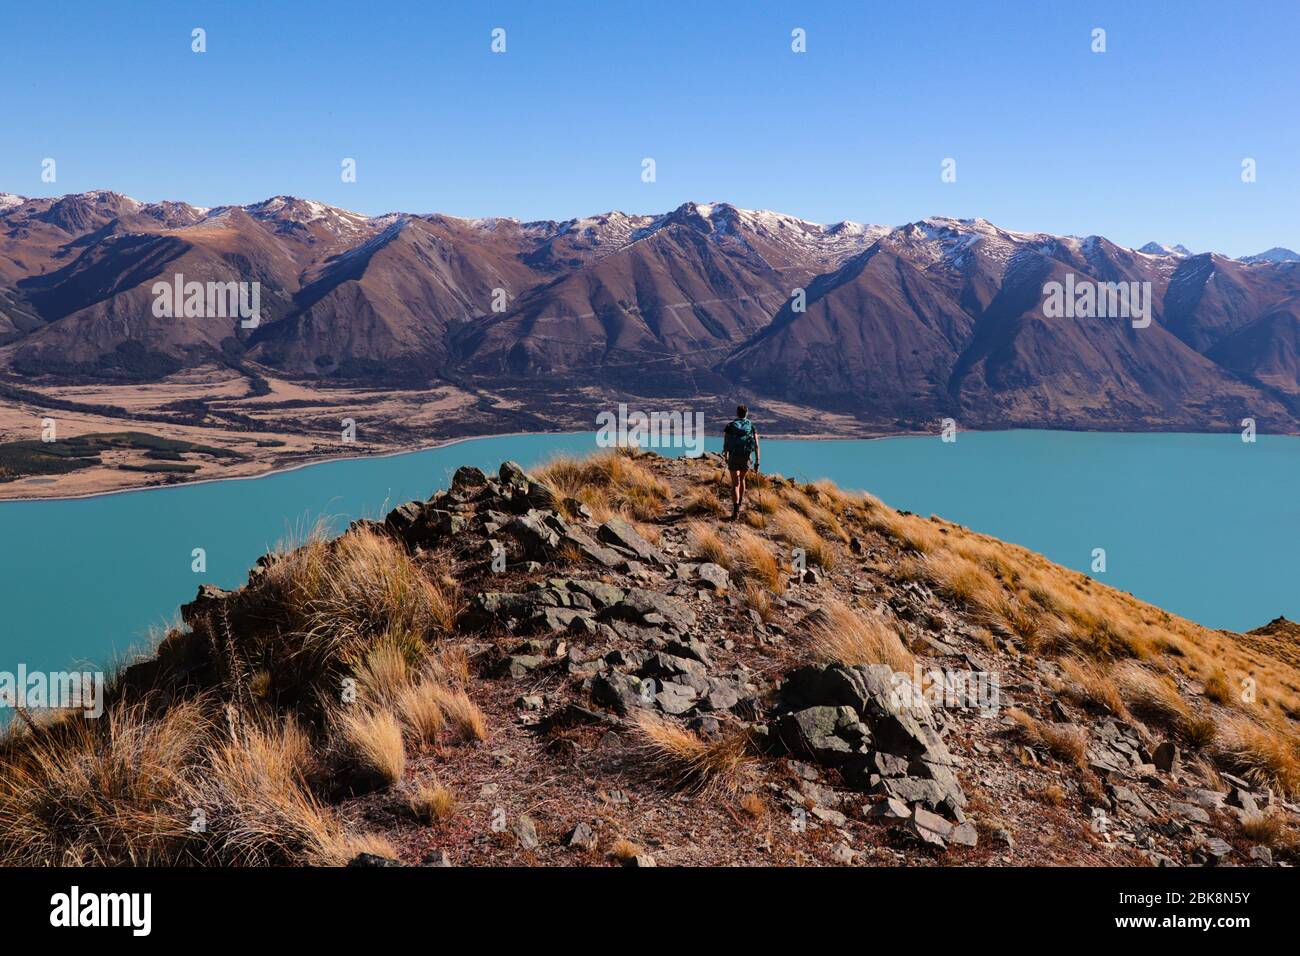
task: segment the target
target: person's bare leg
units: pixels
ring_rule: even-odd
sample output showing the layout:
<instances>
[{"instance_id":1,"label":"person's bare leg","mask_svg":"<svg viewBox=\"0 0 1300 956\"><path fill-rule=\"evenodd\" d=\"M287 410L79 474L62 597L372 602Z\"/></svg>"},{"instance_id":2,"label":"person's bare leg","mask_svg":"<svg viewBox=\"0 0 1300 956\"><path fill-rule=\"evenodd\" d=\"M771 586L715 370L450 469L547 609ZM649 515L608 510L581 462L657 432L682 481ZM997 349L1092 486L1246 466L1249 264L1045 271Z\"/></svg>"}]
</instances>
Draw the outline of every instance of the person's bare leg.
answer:
<instances>
[{"instance_id":1,"label":"person's bare leg","mask_svg":"<svg viewBox=\"0 0 1300 956\"><path fill-rule=\"evenodd\" d=\"M747 491L747 471L740 471L739 477L738 510L744 507L745 496Z\"/></svg>"},{"instance_id":2,"label":"person's bare leg","mask_svg":"<svg viewBox=\"0 0 1300 956\"><path fill-rule=\"evenodd\" d=\"M732 490L732 501L733 505L732 520L736 520L739 510L742 493L743 479L743 473L738 470L731 470Z\"/></svg>"}]
</instances>

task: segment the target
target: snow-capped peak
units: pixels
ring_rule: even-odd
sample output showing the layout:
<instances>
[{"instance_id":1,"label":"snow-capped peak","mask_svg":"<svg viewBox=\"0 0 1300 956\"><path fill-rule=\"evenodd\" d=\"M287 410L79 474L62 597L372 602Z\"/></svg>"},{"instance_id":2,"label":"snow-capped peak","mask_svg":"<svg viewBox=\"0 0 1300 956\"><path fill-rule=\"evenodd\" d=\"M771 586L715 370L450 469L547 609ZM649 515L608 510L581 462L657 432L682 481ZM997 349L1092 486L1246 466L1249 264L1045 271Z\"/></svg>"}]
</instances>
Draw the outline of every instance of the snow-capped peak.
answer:
<instances>
[{"instance_id":1,"label":"snow-capped peak","mask_svg":"<svg viewBox=\"0 0 1300 956\"><path fill-rule=\"evenodd\" d=\"M1152 241L1135 250L1140 253L1156 256L1172 256L1178 258L1187 258L1194 254L1181 244L1167 245Z\"/></svg>"},{"instance_id":2,"label":"snow-capped peak","mask_svg":"<svg viewBox=\"0 0 1300 956\"><path fill-rule=\"evenodd\" d=\"M1251 264L1262 263L1276 263L1300 261L1300 254L1283 247L1273 247L1261 253L1243 257L1239 261Z\"/></svg>"}]
</instances>

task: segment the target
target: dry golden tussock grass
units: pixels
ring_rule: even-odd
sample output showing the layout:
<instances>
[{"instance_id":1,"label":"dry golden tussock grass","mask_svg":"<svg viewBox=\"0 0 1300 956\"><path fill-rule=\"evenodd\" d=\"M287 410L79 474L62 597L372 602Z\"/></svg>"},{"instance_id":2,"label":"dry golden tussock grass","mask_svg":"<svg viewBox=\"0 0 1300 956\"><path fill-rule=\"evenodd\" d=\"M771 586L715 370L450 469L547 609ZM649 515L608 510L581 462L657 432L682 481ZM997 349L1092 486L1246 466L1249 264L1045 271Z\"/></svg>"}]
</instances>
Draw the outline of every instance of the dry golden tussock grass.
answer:
<instances>
[{"instance_id":1,"label":"dry golden tussock grass","mask_svg":"<svg viewBox=\"0 0 1300 956\"><path fill-rule=\"evenodd\" d=\"M881 615L873 611L857 610L835 600L830 600L824 604L812 623L806 636L807 648L813 658L820 661L839 663L849 666L860 664L886 664L897 672L913 674L916 660L904 645L896 629Z\"/></svg>"},{"instance_id":2,"label":"dry golden tussock grass","mask_svg":"<svg viewBox=\"0 0 1300 956\"><path fill-rule=\"evenodd\" d=\"M833 570L839 562L838 553L834 545L824 539L810 520L796 511L787 508L778 511L772 515L771 524L777 535L792 547L802 549L805 553L807 561L827 571Z\"/></svg>"},{"instance_id":3,"label":"dry golden tussock grass","mask_svg":"<svg viewBox=\"0 0 1300 956\"><path fill-rule=\"evenodd\" d=\"M728 725L716 738L706 739L649 711L640 711L634 719L640 757L653 774L673 788L696 793L735 793L757 760L748 730Z\"/></svg>"},{"instance_id":4,"label":"dry golden tussock grass","mask_svg":"<svg viewBox=\"0 0 1300 956\"><path fill-rule=\"evenodd\" d=\"M723 517L729 513L729 507L719 495L711 490L705 489L696 491L687 501L683 508L684 513L691 516L701 516L717 518Z\"/></svg>"},{"instance_id":5,"label":"dry golden tussock grass","mask_svg":"<svg viewBox=\"0 0 1300 956\"><path fill-rule=\"evenodd\" d=\"M14 739L0 761L0 857L7 865L48 865L90 854L88 862L159 866L201 852L201 846L186 839L190 820L189 775L215 730L199 702L177 705L159 720L151 720L144 706L110 708L99 720L77 717Z\"/></svg>"},{"instance_id":6,"label":"dry golden tussock grass","mask_svg":"<svg viewBox=\"0 0 1300 956\"><path fill-rule=\"evenodd\" d=\"M1060 662L1065 684L1065 692L1068 697L1085 706L1120 717L1127 717L1128 710L1118 685L1107 666L1090 661L1064 657Z\"/></svg>"},{"instance_id":7,"label":"dry golden tussock grass","mask_svg":"<svg viewBox=\"0 0 1300 956\"><path fill-rule=\"evenodd\" d=\"M303 778L311 744L291 721L277 726L246 728L240 741L229 741L214 750L206 773L199 775L197 806L212 808L207 815L208 838L217 845L217 857L236 865L270 865L298 863L313 865L343 865L359 851L396 857L394 850L381 838L347 834L332 813L312 795Z\"/></svg>"},{"instance_id":8,"label":"dry golden tussock grass","mask_svg":"<svg viewBox=\"0 0 1300 956\"><path fill-rule=\"evenodd\" d=\"M644 849L635 843L625 838L619 838L610 846L609 856L613 859L622 863L626 863L645 853Z\"/></svg>"},{"instance_id":9,"label":"dry golden tussock grass","mask_svg":"<svg viewBox=\"0 0 1300 956\"><path fill-rule=\"evenodd\" d=\"M1129 711L1145 722L1176 732L1192 717L1192 711L1181 695L1175 683L1168 676L1157 674L1135 661L1126 661L1115 668L1114 675L1121 695Z\"/></svg>"},{"instance_id":10,"label":"dry golden tussock grass","mask_svg":"<svg viewBox=\"0 0 1300 956\"><path fill-rule=\"evenodd\" d=\"M1220 766L1258 785L1271 786L1293 799L1300 795L1300 746L1295 735L1278 726L1264 726L1245 715L1235 715L1224 721L1213 749L1213 757Z\"/></svg>"},{"instance_id":11,"label":"dry golden tussock grass","mask_svg":"<svg viewBox=\"0 0 1300 956\"><path fill-rule=\"evenodd\" d=\"M1010 708L1008 714L1015 722L1026 739L1043 747L1059 760L1079 769L1085 769L1087 765L1087 734L1080 726L1065 724L1055 724L1038 720L1019 708Z\"/></svg>"},{"instance_id":12,"label":"dry golden tussock grass","mask_svg":"<svg viewBox=\"0 0 1300 956\"><path fill-rule=\"evenodd\" d=\"M401 547L389 537L361 527L328 544L314 542L274 563L267 573L262 595L275 607L278 618L266 631L241 640L249 657L270 659L270 686L273 694L304 694L332 682L340 668L364 659L371 646L385 639L401 642L409 664L426 640L451 632L462 602L455 588L444 580L431 581Z\"/></svg>"},{"instance_id":13,"label":"dry golden tussock grass","mask_svg":"<svg viewBox=\"0 0 1300 956\"><path fill-rule=\"evenodd\" d=\"M467 743L479 742L487 739L488 733L486 718L482 711L469 697L464 688L453 688L433 683L433 694L446 720L446 724L455 739Z\"/></svg>"},{"instance_id":14,"label":"dry golden tussock grass","mask_svg":"<svg viewBox=\"0 0 1300 956\"><path fill-rule=\"evenodd\" d=\"M730 570L745 580L754 582L774 592L784 590L785 580L776 557L770 549L765 539L744 528L737 528Z\"/></svg>"},{"instance_id":15,"label":"dry golden tussock grass","mask_svg":"<svg viewBox=\"0 0 1300 956\"><path fill-rule=\"evenodd\" d=\"M560 499L572 498L586 504L597 521L604 521L616 513L631 520L648 521L660 516L672 493L669 485L636 459L636 452L626 449L615 449L582 459L563 457L554 459L537 470L532 476L555 491Z\"/></svg>"},{"instance_id":16,"label":"dry golden tussock grass","mask_svg":"<svg viewBox=\"0 0 1300 956\"><path fill-rule=\"evenodd\" d=\"M388 786L395 784L401 780L405 772L406 754L401 722L387 709L371 709L358 704L344 707L335 713L335 751L348 770L358 778Z\"/></svg>"},{"instance_id":17,"label":"dry golden tussock grass","mask_svg":"<svg viewBox=\"0 0 1300 956\"><path fill-rule=\"evenodd\" d=\"M312 741L293 719L247 717L235 736L205 714L202 699L174 705L155 717L142 706L115 705L99 721L79 720L60 725L58 732L31 737L0 762L0 857L6 864L153 865L341 865L362 848L395 856L391 847L377 838L347 834L332 812L313 796L306 780L313 768ZM202 828L193 827L196 809L202 813Z\"/></svg>"},{"instance_id":18,"label":"dry golden tussock grass","mask_svg":"<svg viewBox=\"0 0 1300 956\"><path fill-rule=\"evenodd\" d=\"M417 819L427 824L432 824L447 820L455 813L457 802L452 791L439 783L434 781L422 783L416 787L408 799L408 807Z\"/></svg>"},{"instance_id":19,"label":"dry golden tussock grass","mask_svg":"<svg viewBox=\"0 0 1300 956\"><path fill-rule=\"evenodd\" d=\"M732 552L714 528L702 522L692 520L687 527L687 535L688 545L694 555L703 560L717 564L729 570L733 568Z\"/></svg>"},{"instance_id":20,"label":"dry golden tussock grass","mask_svg":"<svg viewBox=\"0 0 1300 956\"><path fill-rule=\"evenodd\" d=\"M774 604L771 593L762 586L752 581L746 581L743 586L742 593L742 599L746 607L757 612L761 620L765 622L771 620L774 614Z\"/></svg>"},{"instance_id":21,"label":"dry golden tussock grass","mask_svg":"<svg viewBox=\"0 0 1300 956\"><path fill-rule=\"evenodd\" d=\"M409 682L398 692L394 699L395 708L409 737L416 746L430 746L436 744L447 722L442 706L442 688L434 679Z\"/></svg>"}]
</instances>

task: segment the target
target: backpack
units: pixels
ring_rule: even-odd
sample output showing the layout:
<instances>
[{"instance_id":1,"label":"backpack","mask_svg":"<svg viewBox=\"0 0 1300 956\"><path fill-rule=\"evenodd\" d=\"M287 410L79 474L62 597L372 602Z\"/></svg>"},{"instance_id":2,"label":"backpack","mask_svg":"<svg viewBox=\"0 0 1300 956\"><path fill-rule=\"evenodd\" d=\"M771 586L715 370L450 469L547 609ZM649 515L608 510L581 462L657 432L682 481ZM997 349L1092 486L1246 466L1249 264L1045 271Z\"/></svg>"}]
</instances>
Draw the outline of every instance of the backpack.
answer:
<instances>
[{"instance_id":1,"label":"backpack","mask_svg":"<svg viewBox=\"0 0 1300 956\"><path fill-rule=\"evenodd\" d=\"M747 459L753 455L755 447L754 427L748 419L736 419L726 426L724 433L724 455L731 460L738 459L743 457Z\"/></svg>"}]
</instances>

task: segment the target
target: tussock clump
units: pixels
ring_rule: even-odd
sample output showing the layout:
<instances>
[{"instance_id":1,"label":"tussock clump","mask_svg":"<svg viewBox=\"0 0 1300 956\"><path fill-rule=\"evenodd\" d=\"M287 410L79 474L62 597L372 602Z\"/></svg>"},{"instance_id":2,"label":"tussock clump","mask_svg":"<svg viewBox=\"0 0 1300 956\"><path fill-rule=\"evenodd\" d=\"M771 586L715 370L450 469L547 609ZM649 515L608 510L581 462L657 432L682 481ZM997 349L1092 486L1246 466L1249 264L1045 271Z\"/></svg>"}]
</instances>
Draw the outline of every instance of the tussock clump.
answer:
<instances>
[{"instance_id":1,"label":"tussock clump","mask_svg":"<svg viewBox=\"0 0 1300 956\"><path fill-rule=\"evenodd\" d=\"M681 789L696 793L737 791L747 771L756 760L748 730L730 726L714 739L704 739L688 730L649 711L639 711L634 724L639 741L640 754L650 771L675 789Z\"/></svg>"},{"instance_id":2,"label":"tussock clump","mask_svg":"<svg viewBox=\"0 0 1300 956\"><path fill-rule=\"evenodd\" d=\"M1211 700L1226 706L1232 704L1232 698L1227 676L1222 670L1216 670L1205 681L1204 690L1205 696Z\"/></svg>"},{"instance_id":3,"label":"tussock clump","mask_svg":"<svg viewBox=\"0 0 1300 956\"><path fill-rule=\"evenodd\" d=\"M895 628L882 616L875 612L856 610L838 601L832 600L824 604L819 613L814 615L806 638L809 651L815 659L851 666L859 664L888 664L895 672L913 673L916 660L903 644Z\"/></svg>"},{"instance_id":4,"label":"tussock clump","mask_svg":"<svg viewBox=\"0 0 1300 956\"><path fill-rule=\"evenodd\" d=\"M734 558L731 563L732 573L761 585L774 592L784 589L785 581L776 558L763 538L746 529L741 528L736 531Z\"/></svg>"},{"instance_id":5,"label":"tussock clump","mask_svg":"<svg viewBox=\"0 0 1300 956\"><path fill-rule=\"evenodd\" d=\"M1300 794L1300 746L1294 734L1280 727L1266 727L1245 716L1233 716L1222 725L1213 754L1215 761L1226 770L1237 774L1258 785L1271 787L1293 798Z\"/></svg>"},{"instance_id":6,"label":"tussock clump","mask_svg":"<svg viewBox=\"0 0 1300 956\"><path fill-rule=\"evenodd\" d=\"M1116 681L1106 668L1096 663L1069 658L1064 658L1060 663L1065 682L1065 692L1067 696L1079 703L1094 709L1120 717L1126 717L1129 711Z\"/></svg>"},{"instance_id":7,"label":"tussock clump","mask_svg":"<svg viewBox=\"0 0 1300 956\"><path fill-rule=\"evenodd\" d=\"M774 612L773 602L771 593L761 586L752 581L746 581L743 586L742 597L746 607L757 612L761 620L765 622L771 620Z\"/></svg>"},{"instance_id":8,"label":"tussock clump","mask_svg":"<svg viewBox=\"0 0 1300 956\"><path fill-rule=\"evenodd\" d=\"M1025 738L1043 747L1060 761L1084 770L1087 765L1087 733L1080 727L1068 724L1054 724L1038 720L1019 708L1010 708L1008 714L1017 725Z\"/></svg>"},{"instance_id":9,"label":"tussock clump","mask_svg":"<svg viewBox=\"0 0 1300 956\"><path fill-rule=\"evenodd\" d=\"M620 838L612 844L608 855L613 859L623 863L627 863L645 852L639 845L625 838Z\"/></svg>"},{"instance_id":10,"label":"tussock clump","mask_svg":"<svg viewBox=\"0 0 1300 956\"><path fill-rule=\"evenodd\" d=\"M242 650L249 659L269 659L273 692L290 697L308 694L339 675L347 664L364 660L370 647L385 639L419 642L451 631L460 608L459 595L445 582L431 582L395 540L364 527L351 531L328 545L316 541L274 563L267 572L266 597L280 615L273 627L244 639Z\"/></svg>"},{"instance_id":11,"label":"tussock clump","mask_svg":"<svg viewBox=\"0 0 1300 956\"><path fill-rule=\"evenodd\" d=\"M803 550L809 562L828 571L833 570L838 563L838 554L834 546L820 535L810 520L797 512L789 509L783 509L772 515L772 524L777 534L791 546Z\"/></svg>"},{"instance_id":12,"label":"tussock clump","mask_svg":"<svg viewBox=\"0 0 1300 956\"><path fill-rule=\"evenodd\" d=\"M692 495L683 507L683 513L692 516L702 516L719 518L729 514L728 506L716 492L709 490L699 490Z\"/></svg>"},{"instance_id":13,"label":"tussock clump","mask_svg":"<svg viewBox=\"0 0 1300 956\"><path fill-rule=\"evenodd\" d=\"M189 838L191 774L215 732L200 700L174 706L155 720L145 705L112 707L99 719L74 718L30 732L12 742L0 759L0 858L8 865L50 865L66 861L114 865L163 865L200 859L204 847Z\"/></svg>"},{"instance_id":14,"label":"tussock clump","mask_svg":"<svg viewBox=\"0 0 1300 956\"><path fill-rule=\"evenodd\" d=\"M1129 710L1141 720L1176 732L1192 718L1192 712L1169 677L1153 673L1138 663L1129 661L1119 666L1115 673L1120 692Z\"/></svg>"},{"instance_id":15,"label":"tussock clump","mask_svg":"<svg viewBox=\"0 0 1300 956\"><path fill-rule=\"evenodd\" d=\"M442 708L443 690L433 679L409 683L398 692L394 702L408 735L418 747L436 744L440 734L448 722Z\"/></svg>"},{"instance_id":16,"label":"tussock clump","mask_svg":"<svg viewBox=\"0 0 1300 956\"><path fill-rule=\"evenodd\" d=\"M428 782L418 785L408 800L408 806L415 817L422 822L432 824L448 819L453 815L456 809L456 799L451 790L436 782Z\"/></svg>"},{"instance_id":17,"label":"tussock clump","mask_svg":"<svg viewBox=\"0 0 1300 956\"><path fill-rule=\"evenodd\" d=\"M353 705L337 712L334 719L335 729L335 749L341 763L357 783L363 786L390 786L400 781L405 771L406 755L401 724L391 712L384 709L372 710L360 705Z\"/></svg>"},{"instance_id":18,"label":"tussock clump","mask_svg":"<svg viewBox=\"0 0 1300 956\"><path fill-rule=\"evenodd\" d=\"M554 490L561 500L571 498L586 504L597 521L604 521L616 513L631 520L648 521L659 517L671 495L671 487L636 459L636 450L619 448L583 459L567 457L556 458L536 471L534 477Z\"/></svg>"},{"instance_id":19,"label":"tussock clump","mask_svg":"<svg viewBox=\"0 0 1300 956\"><path fill-rule=\"evenodd\" d=\"M711 562L730 570L733 566L732 553L716 530L703 522L693 521L687 527L688 542L693 554L703 560Z\"/></svg>"},{"instance_id":20,"label":"tussock clump","mask_svg":"<svg viewBox=\"0 0 1300 956\"><path fill-rule=\"evenodd\" d=\"M431 692L445 717L447 725L457 740L468 743L472 743L486 740L488 735L486 718L481 710L469 697L463 689L447 687L435 684Z\"/></svg>"},{"instance_id":21,"label":"tussock clump","mask_svg":"<svg viewBox=\"0 0 1300 956\"><path fill-rule=\"evenodd\" d=\"M304 780L311 744L292 721L276 726L248 726L237 741L228 741L214 749L206 772L196 776L195 806L206 809L208 838L218 859L234 865L342 865L358 852L377 852L381 855L396 856L389 846L373 838L348 836L330 811L312 795Z\"/></svg>"}]
</instances>

